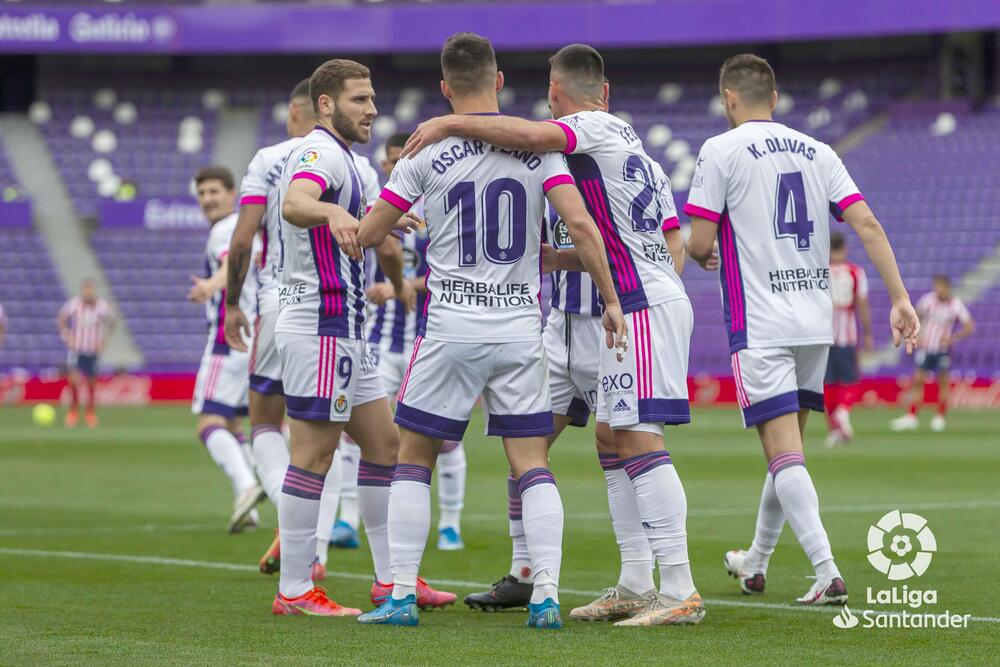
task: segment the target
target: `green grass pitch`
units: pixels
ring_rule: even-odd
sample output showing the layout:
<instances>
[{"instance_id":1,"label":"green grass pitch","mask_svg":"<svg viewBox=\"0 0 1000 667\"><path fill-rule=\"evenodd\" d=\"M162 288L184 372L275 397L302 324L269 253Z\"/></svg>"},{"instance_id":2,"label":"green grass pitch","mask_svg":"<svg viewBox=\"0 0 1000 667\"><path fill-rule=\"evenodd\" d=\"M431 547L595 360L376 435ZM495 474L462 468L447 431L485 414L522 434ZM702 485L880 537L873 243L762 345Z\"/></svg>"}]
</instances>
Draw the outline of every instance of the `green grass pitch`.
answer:
<instances>
[{"instance_id":1,"label":"green grass pitch","mask_svg":"<svg viewBox=\"0 0 1000 667\"><path fill-rule=\"evenodd\" d=\"M570 622L567 611L617 580L618 562L590 429L570 429L556 445L551 457L566 511L561 599L567 626L559 632L528 631L523 612L484 614L460 606L422 615L420 628L362 627L350 619L274 618L269 611L277 580L256 573L256 558L269 541L275 521L273 507L262 505L263 529L236 537L224 533L231 501L228 484L196 440L193 417L182 407L106 409L99 430L35 427L26 408L0 408L0 664L352 665L373 664L603 664L695 662L709 664L994 663L1000 635L1000 484L1000 413L954 413L946 433L895 434L888 431L889 410L857 410L855 445L833 450L823 448L821 419L813 419L807 440L807 462L819 492L825 524L850 591L852 609L900 610L905 607L867 604L866 589L890 586L866 561L867 527L892 508L925 515L939 546L928 571L908 587L938 590L938 604L926 610L973 615L967 629L839 629L832 624L833 610L798 610L789 603L808 589L810 568L787 526L771 564L766 596L746 598L721 567L724 551L749 544L765 468L755 434L741 430L735 409L697 410L692 425L667 430L667 444L688 493L690 555L696 581L709 613L700 626L645 629ZM426 551L422 574L460 597L504 575L509 564L503 452L497 441L485 438L477 416L466 439L469 472L463 532L467 547L463 552ZM341 603L368 608L369 558L364 543L360 550L331 552L327 586Z\"/></svg>"}]
</instances>

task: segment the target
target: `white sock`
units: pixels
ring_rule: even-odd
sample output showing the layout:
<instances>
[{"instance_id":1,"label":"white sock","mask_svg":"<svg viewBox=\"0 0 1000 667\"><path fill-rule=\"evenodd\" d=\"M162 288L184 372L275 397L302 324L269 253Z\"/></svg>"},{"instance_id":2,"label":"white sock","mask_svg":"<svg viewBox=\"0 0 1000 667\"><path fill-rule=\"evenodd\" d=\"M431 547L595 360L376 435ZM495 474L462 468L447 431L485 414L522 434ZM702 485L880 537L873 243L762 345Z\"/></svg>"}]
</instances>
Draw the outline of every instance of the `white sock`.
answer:
<instances>
[{"instance_id":1,"label":"white sock","mask_svg":"<svg viewBox=\"0 0 1000 667\"><path fill-rule=\"evenodd\" d=\"M632 483L640 516L652 551L660 571L660 594L676 600L685 600L696 592L689 564L686 534L686 497L683 487L667 451L656 451L636 456L623 461L624 467Z\"/></svg>"},{"instance_id":2,"label":"white sock","mask_svg":"<svg viewBox=\"0 0 1000 667\"><path fill-rule=\"evenodd\" d=\"M460 533L460 524L461 512L463 508L467 465L464 448L461 442L446 441L442 447L436 466L438 485L438 494L440 513L438 529L452 528Z\"/></svg>"},{"instance_id":3,"label":"white sock","mask_svg":"<svg viewBox=\"0 0 1000 667\"><path fill-rule=\"evenodd\" d=\"M817 493L804 462L804 455L799 452L788 452L775 457L768 463L769 470L774 480L775 491L785 516L804 551L814 568L818 579L827 580L840 575L833 560L832 552L828 537L821 520Z\"/></svg>"},{"instance_id":4,"label":"white sock","mask_svg":"<svg viewBox=\"0 0 1000 667\"><path fill-rule=\"evenodd\" d=\"M747 574L766 574L771 556L780 538L785 520L785 516L774 487L774 477L768 472L766 478L761 496L754 539L744 561L743 571Z\"/></svg>"},{"instance_id":5,"label":"white sock","mask_svg":"<svg viewBox=\"0 0 1000 667\"><path fill-rule=\"evenodd\" d=\"M397 464L389 496L389 524L391 564L393 586L392 597L398 600L415 593L420 565L431 524L430 488L431 469L419 465Z\"/></svg>"},{"instance_id":6,"label":"white sock","mask_svg":"<svg viewBox=\"0 0 1000 667\"><path fill-rule=\"evenodd\" d=\"M522 583L531 583L533 579L533 572L522 517L522 503L517 481L512 474L508 479L508 500L509 534L512 540L512 558L510 574Z\"/></svg>"},{"instance_id":7,"label":"white sock","mask_svg":"<svg viewBox=\"0 0 1000 667\"><path fill-rule=\"evenodd\" d=\"M221 426L213 425L203 429L200 434L202 440L212 459L217 465L230 479L233 491L234 497L238 498L247 489L255 484L256 480L242 453L240 445L236 437L225 428Z\"/></svg>"},{"instance_id":8,"label":"white sock","mask_svg":"<svg viewBox=\"0 0 1000 667\"><path fill-rule=\"evenodd\" d=\"M598 454L605 478L612 525L620 551L621 559L621 567L618 585L640 595L655 588L652 574L653 560L648 540L639 513L632 484L623 468L620 460L616 454Z\"/></svg>"},{"instance_id":9,"label":"white sock","mask_svg":"<svg viewBox=\"0 0 1000 667\"><path fill-rule=\"evenodd\" d=\"M561 498L551 472L544 468L532 468L519 478L518 485L523 505L523 522L534 575L534 582L531 603L538 604L549 598L558 603L558 585L561 565L564 516Z\"/></svg>"},{"instance_id":10,"label":"white sock","mask_svg":"<svg viewBox=\"0 0 1000 667\"><path fill-rule=\"evenodd\" d=\"M351 526L355 530L359 529L358 471L361 458L360 447L344 433L341 438L338 450L340 454L342 470L341 485L341 502L339 519Z\"/></svg>"},{"instance_id":11,"label":"white sock","mask_svg":"<svg viewBox=\"0 0 1000 667\"><path fill-rule=\"evenodd\" d=\"M340 493L341 472L339 460L335 455L332 464L325 478L316 528L316 556L320 563L325 567L328 558L329 544L333 526L336 516Z\"/></svg>"},{"instance_id":12,"label":"white sock","mask_svg":"<svg viewBox=\"0 0 1000 667\"><path fill-rule=\"evenodd\" d=\"M314 587L311 578L311 567L315 554L316 525L324 479L322 475L289 465L282 488L282 497L278 509L280 545L281 551L279 593L290 598L303 595Z\"/></svg>"},{"instance_id":13,"label":"white sock","mask_svg":"<svg viewBox=\"0 0 1000 667\"><path fill-rule=\"evenodd\" d=\"M379 465L360 460L358 471L358 499L368 544L372 557L375 576L379 582L388 583L392 580L388 531L388 514L390 491L395 465Z\"/></svg>"},{"instance_id":14,"label":"white sock","mask_svg":"<svg viewBox=\"0 0 1000 667\"><path fill-rule=\"evenodd\" d=\"M235 435L240 446L241 451L250 469L253 470L256 466L255 460L253 454L251 441L246 436L244 431L240 430Z\"/></svg>"},{"instance_id":15,"label":"white sock","mask_svg":"<svg viewBox=\"0 0 1000 667\"><path fill-rule=\"evenodd\" d=\"M289 453L287 443L284 437L276 426L268 424L261 424L253 428L251 443L257 476L273 505L277 507L280 501L282 483L289 464Z\"/></svg>"}]
</instances>

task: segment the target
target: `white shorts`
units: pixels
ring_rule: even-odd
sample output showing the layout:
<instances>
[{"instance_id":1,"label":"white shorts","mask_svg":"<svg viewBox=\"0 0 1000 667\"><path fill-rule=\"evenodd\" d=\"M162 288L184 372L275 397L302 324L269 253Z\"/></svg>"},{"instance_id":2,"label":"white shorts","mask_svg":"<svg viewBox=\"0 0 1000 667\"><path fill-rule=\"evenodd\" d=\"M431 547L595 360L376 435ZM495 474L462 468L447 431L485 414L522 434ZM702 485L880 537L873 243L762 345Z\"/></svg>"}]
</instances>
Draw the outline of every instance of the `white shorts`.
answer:
<instances>
[{"instance_id":1,"label":"white shorts","mask_svg":"<svg viewBox=\"0 0 1000 667\"><path fill-rule=\"evenodd\" d=\"M512 437L544 436L555 432L549 394L549 373L542 341L498 343L462 343L431 340L418 337L401 387L395 421L407 429L445 440L462 440L475 404L481 393L486 417L486 435Z\"/></svg>"},{"instance_id":2,"label":"white shorts","mask_svg":"<svg viewBox=\"0 0 1000 667\"><path fill-rule=\"evenodd\" d=\"M197 375L191 411L195 414L214 414L229 418L248 415L247 398L249 382L249 364L250 354L229 349L227 353L213 353L214 341L209 341L201 361Z\"/></svg>"},{"instance_id":3,"label":"white shorts","mask_svg":"<svg viewBox=\"0 0 1000 667\"><path fill-rule=\"evenodd\" d=\"M795 413L802 409L824 411L823 386L829 351L829 345L808 345L804 346L742 349L732 354L731 360L736 386L737 398L741 408L745 427L750 427L789 413Z\"/></svg>"},{"instance_id":4,"label":"white shorts","mask_svg":"<svg viewBox=\"0 0 1000 667\"><path fill-rule=\"evenodd\" d=\"M278 315L278 310L261 314L256 318L254 337L249 366L250 379L249 384L250 389L258 393L269 395L280 395L284 394L281 378L281 362L277 349L274 330Z\"/></svg>"},{"instance_id":5,"label":"white shorts","mask_svg":"<svg viewBox=\"0 0 1000 667\"><path fill-rule=\"evenodd\" d=\"M393 400L397 397L411 354L394 352L370 344L369 349L383 382L387 395Z\"/></svg>"},{"instance_id":6,"label":"white shorts","mask_svg":"<svg viewBox=\"0 0 1000 667\"><path fill-rule=\"evenodd\" d=\"M677 299L628 314L626 320L629 329L628 350L622 362L617 361L617 350L600 345L600 377L597 421L609 423L614 429L662 432L662 425L690 423L687 378L689 347L694 317L688 299Z\"/></svg>"},{"instance_id":7,"label":"white shorts","mask_svg":"<svg viewBox=\"0 0 1000 667\"><path fill-rule=\"evenodd\" d=\"M275 338L282 365L281 377L285 393L287 413L290 417L302 420L348 422L353 408L385 397L386 393L373 359L369 355L366 341L359 339L278 332Z\"/></svg>"},{"instance_id":8,"label":"white shorts","mask_svg":"<svg viewBox=\"0 0 1000 667\"><path fill-rule=\"evenodd\" d=\"M603 344L603 329L600 318L589 315L567 314L557 309L551 309L543 334L543 341L549 367L552 413L570 417L570 426L586 426L591 412L596 411L598 390L599 360L598 346Z\"/></svg>"}]
</instances>

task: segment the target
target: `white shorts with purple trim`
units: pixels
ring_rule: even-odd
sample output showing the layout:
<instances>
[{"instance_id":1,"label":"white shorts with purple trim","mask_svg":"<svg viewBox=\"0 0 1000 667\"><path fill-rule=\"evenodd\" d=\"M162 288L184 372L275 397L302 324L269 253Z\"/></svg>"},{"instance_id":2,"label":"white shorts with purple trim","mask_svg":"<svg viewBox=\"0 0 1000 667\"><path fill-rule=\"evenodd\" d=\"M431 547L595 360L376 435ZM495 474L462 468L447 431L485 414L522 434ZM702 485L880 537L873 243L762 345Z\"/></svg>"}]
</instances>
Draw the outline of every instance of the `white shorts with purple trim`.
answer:
<instances>
[{"instance_id":1,"label":"white shorts with purple trim","mask_svg":"<svg viewBox=\"0 0 1000 667\"><path fill-rule=\"evenodd\" d=\"M279 312L275 310L261 314L256 318L254 337L249 364L250 382L250 389L260 394L275 395L280 395L284 393L281 377L281 362L275 341L275 326Z\"/></svg>"},{"instance_id":2,"label":"white shorts with purple trim","mask_svg":"<svg viewBox=\"0 0 1000 667\"><path fill-rule=\"evenodd\" d=\"M587 426L591 413L596 411L597 406L599 363L598 347L603 342L603 330L600 317L588 315L568 314L558 309L551 309L543 333L543 343L548 360L552 409L554 414L570 417L570 426Z\"/></svg>"},{"instance_id":3,"label":"white shorts with purple trim","mask_svg":"<svg viewBox=\"0 0 1000 667\"><path fill-rule=\"evenodd\" d=\"M392 351L369 345L370 351L383 382L386 392L391 399L395 399L400 389L402 381L408 366L410 355Z\"/></svg>"},{"instance_id":4,"label":"white shorts with purple trim","mask_svg":"<svg viewBox=\"0 0 1000 667\"><path fill-rule=\"evenodd\" d=\"M738 402L741 408L745 427L750 427L789 413L797 413L801 408L823 412L824 408L823 389L829 351L828 345L808 345L806 346L758 348L739 350L731 355Z\"/></svg>"},{"instance_id":5,"label":"white shorts with purple trim","mask_svg":"<svg viewBox=\"0 0 1000 667\"><path fill-rule=\"evenodd\" d=\"M292 418L304 420L342 422L349 421L353 407L386 397L385 389L368 349L366 341L359 339L278 332L275 338L282 365L281 377L285 393L287 414Z\"/></svg>"},{"instance_id":6,"label":"white shorts with purple trim","mask_svg":"<svg viewBox=\"0 0 1000 667\"><path fill-rule=\"evenodd\" d=\"M462 440L477 398L482 394L487 435L507 437L549 436L554 430L549 391L549 370L542 341L494 343L462 343L431 340L418 337L401 388L394 421L407 429L445 440Z\"/></svg>"},{"instance_id":7,"label":"white shorts with purple trim","mask_svg":"<svg viewBox=\"0 0 1000 667\"><path fill-rule=\"evenodd\" d=\"M690 423L687 377L690 338L693 326L693 315L690 302L684 297L625 314L628 330L628 350L623 360L618 362L617 351L600 344L600 376L597 421L608 423L614 429L660 432L662 426Z\"/></svg>"},{"instance_id":8,"label":"white shorts with purple trim","mask_svg":"<svg viewBox=\"0 0 1000 667\"><path fill-rule=\"evenodd\" d=\"M221 354L212 340L210 340L203 355L197 375L192 404L192 414L214 414L229 418L246 415L249 378L248 374L250 354L230 349Z\"/></svg>"}]
</instances>

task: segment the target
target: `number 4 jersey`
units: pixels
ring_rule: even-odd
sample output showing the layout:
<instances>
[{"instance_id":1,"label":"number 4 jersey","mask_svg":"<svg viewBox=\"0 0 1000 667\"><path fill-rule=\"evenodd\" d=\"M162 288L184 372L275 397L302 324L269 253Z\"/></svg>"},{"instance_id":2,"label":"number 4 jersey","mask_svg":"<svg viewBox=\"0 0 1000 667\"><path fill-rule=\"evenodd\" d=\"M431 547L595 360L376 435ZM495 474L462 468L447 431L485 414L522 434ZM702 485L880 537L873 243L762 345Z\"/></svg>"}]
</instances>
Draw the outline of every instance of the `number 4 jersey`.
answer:
<instances>
[{"instance_id":1,"label":"number 4 jersey","mask_svg":"<svg viewBox=\"0 0 1000 667\"><path fill-rule=\"evenodd\" d=\"M539 249L546 202L544 193L557 185L574 183L561 154L503 150L480 140L448 138L429 146L412 158L399 161L380 197L405 212L420 196L424 196L424 211L429 238L427 250L429 300L419 334L431 340L471 343L538 341L541 336Z\"/></svg>"},{"instance_id":2,"label":"number 4 jersey","mask_svg":"<svg viewBox=\"0 0 1000 667\"><path fill-rule=\"evenodd\" d=\"M743 349L832 343L832 305L830 287L828 210L838 217L846 207L863 199L836 153L827 145L774 121L751 121L706 141L699 155L685 212L719 224L718 239L721 262L720 278L724 313L731 353Z\"/></svg>"}]
</instances>

